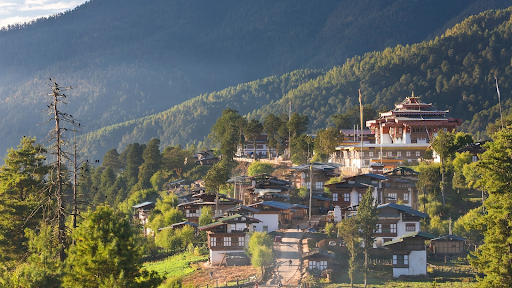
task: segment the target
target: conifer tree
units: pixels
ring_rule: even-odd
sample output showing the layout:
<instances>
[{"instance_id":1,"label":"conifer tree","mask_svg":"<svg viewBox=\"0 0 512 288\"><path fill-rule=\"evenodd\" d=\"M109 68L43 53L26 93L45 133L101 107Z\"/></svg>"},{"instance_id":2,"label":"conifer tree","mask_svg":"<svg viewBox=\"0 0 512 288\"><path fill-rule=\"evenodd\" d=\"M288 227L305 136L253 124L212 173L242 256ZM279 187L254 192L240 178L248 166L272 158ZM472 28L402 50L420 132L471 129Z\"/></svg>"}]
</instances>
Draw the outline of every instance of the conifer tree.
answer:
<instances>
[{"instance_id":1,"label":"conifer tree","mask_svg":"<svg viewBox=\"0 0 512 288\"><path fill-rule=\"evenodd\" d=\"M25 243L27 239L24 232L24 228L35 228L42 217L41 209L37 209L37 207L44 197L43 193L43 179L49 169L44 164L46 150L40 145L35 143L35 138L23 137L20 142L17 149L10 149L5 159L5 164L0 167L0 262L4 267L13 261L19 260L27 250Z\"/></svg>"},{"instance_id":2,"label":"conifer tree","mask_svg":"<svg viewBox=\"0 0 512 288\"><path fill-rule=\"evenodd\" d=\"M470 257L471 264L475 266L480 272L486 275L478 280L481 287L512 287L512 165L512 129L508 128L499 131L493 137L494 141L487 144L487 151L481 154L478 166L482 176L478 183L478 185L489 193L489 197L485 201L486 214L482 216L483 219L479 228L483 229L484 239L484 244L480 246L474 254L476 258Z\"/></svg>"},{"instance_id":3,"label":"conifer tree","mask_svg":"<svg viewBox=\"0 0 512 288\"><path fill-rule=\"evenodd\" d=\"M377 227L378 217L378 211L377 206L372 195L372 188L368 188L368 190L364 194L360 203L357 210L357 215L356 220L359 228L361 240L363 241L364 263L364 267L363 271L364 277L365 287L367 287L368 266L369 254L373 246L375 238L374 234Z\"/></svg>"},{"instance_id":4,"label":"conifer tree","mask_svg":"<svg viewBox=\"0 0 512 288\"><path fill-rule=\"evenodd\" d=\"M153 287L144 283L138 283L143 274L139 260L142 252L140 233L121 212L116 212L108 206L100 206L95 210L83 214L84 220L71 235L76 244L70 247L66 261L64 281L64 287Z\"/></svg>"},{"instance_id":5,"label":"conifer tree","mask_svg":"<svg viewBox=\"0 0 512 288\"><path fill-rule=\"evenodd\" d=\"M348 274L351 281L351 287L353 287L354 273L358 269L359 265L358 260L358 254L360 249L360 245L359 230L356 219L353 217L343 219L338 225L338 233L340 237L342 237L345 244L349 253L349 265Z\"/></svg>"}]
</instances>

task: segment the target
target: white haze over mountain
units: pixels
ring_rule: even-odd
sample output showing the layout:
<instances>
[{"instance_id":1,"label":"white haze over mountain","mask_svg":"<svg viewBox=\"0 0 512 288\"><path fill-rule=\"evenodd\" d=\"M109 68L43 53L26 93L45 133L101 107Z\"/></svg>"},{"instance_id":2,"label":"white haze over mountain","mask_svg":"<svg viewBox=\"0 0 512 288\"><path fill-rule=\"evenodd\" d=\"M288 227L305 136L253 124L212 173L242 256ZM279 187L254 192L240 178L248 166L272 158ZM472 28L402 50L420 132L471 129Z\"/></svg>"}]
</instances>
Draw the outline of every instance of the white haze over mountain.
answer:
<instances>
[{"instance_id":1,"label":"white haze over mountain","mask_svg":"<svg viewBox=\"0 0 512 288\"><path fill-rule=\"evenodd\" d=\"M12 24L24 23L38 18L50 16L64 11L71 10L77 6L85 2L84 0L0 0L0 28Z\"/></svg>"}]
</instances>

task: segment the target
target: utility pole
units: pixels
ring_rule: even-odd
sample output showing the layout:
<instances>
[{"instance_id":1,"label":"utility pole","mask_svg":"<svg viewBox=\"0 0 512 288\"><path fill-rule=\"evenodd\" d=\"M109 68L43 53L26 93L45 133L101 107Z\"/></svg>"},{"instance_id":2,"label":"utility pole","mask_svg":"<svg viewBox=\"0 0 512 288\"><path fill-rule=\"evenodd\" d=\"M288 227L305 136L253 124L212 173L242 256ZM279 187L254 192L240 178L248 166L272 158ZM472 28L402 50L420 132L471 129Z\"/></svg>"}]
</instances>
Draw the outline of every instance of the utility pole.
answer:
<instances>
[{"instance_id":1,"label":"utility pole","mask_svg":"<svg viewBox=\"0 0 512 288\"><path fill-rule=\"evenodd\" d=\"M309 210L309 226L311 226L312 211L312 205L313 183L313 164L311 161L310 166L310 185Z\"/></svg>"}]
</instances>

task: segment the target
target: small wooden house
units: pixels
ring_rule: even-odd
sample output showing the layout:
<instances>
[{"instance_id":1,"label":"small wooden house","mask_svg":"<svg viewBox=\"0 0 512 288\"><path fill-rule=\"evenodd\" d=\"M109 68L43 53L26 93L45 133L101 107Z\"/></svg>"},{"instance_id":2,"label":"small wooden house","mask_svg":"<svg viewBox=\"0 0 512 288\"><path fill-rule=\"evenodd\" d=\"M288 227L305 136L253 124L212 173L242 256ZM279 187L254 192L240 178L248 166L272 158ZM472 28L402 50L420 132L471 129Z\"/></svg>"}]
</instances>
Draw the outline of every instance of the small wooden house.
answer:
<instances>
[{"instance_id":1,"label":"small wooden house","mask_svg":"<svg viewBox=\"0 0 512 288\"><path fill-rule=\"evenodd\" d=\"M431 240L434 236L425 232L416 231L412 233L404 235L397 239L383 244L383 246L391 250L392 252L393 277L397 278L403 275L406 276L414 276L427 275L427 252L425 242L425 240Z\"/></svg>"},{"instance_id":2,"label":"small wooden house","mask_svg":"<svg viewBox=\"0 0 512 288\"><path fill-rule=\"evenodd\" d=\"M155 208L155 203L153 202L146 202L135 205L131 207L134 208L134 212L133 216L135 220L140 221L140 222L143 227L143 234L145 237L153 233L153 231L148 227L147 226L149 223L149 219L151 212L151 210Z\"/></svg>"},{"instance_id":3,"label":"small wooden house","mask_svg":"<svg viewBox=\"0 0 512 288\"><path fill-rule=\"evenodd\" d=\"M316 248L304 254L302 258L307 261L305 264L310 271L315 270L321 271L329 269L333 269L332 268L333 261L335 256L333 252L330 252Z\"/></svg>"},{"instance_id":4,"label":"small wooden house","mask_svg":"<svg viewBox=\"0 0 512 288\"><path fill-rule=\"evenodd\" d=\"M458 256L464 253L465 249L465 243L466 239L465 238L453 235L446 235L431 240L431 244L430 249L433 254L437 256Z\"/></svg>"}]
</instances>

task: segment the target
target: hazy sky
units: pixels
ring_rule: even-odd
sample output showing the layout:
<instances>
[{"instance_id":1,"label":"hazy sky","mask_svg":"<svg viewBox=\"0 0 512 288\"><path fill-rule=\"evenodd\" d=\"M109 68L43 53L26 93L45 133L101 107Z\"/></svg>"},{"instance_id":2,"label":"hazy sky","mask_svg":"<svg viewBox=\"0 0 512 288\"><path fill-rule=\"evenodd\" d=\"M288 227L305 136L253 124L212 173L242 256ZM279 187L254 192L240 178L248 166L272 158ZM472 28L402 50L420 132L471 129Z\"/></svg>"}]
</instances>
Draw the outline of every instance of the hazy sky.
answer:
<instances>
[{"instance_id":1,"label":"hazy sky","mask_svg":"<svg viewBox=\"0 0 512 288\"><path fill-rule=\"evenodd\" d=\"M71 10L81 4L86 2L86 0L0 0L0 27L3 27L9 24L23 23L38 18L51 15L68 10Z\"/></svg>"}]
</instances>

